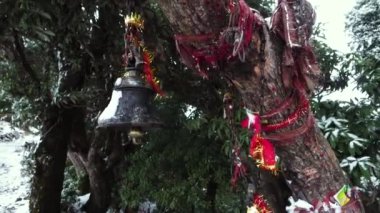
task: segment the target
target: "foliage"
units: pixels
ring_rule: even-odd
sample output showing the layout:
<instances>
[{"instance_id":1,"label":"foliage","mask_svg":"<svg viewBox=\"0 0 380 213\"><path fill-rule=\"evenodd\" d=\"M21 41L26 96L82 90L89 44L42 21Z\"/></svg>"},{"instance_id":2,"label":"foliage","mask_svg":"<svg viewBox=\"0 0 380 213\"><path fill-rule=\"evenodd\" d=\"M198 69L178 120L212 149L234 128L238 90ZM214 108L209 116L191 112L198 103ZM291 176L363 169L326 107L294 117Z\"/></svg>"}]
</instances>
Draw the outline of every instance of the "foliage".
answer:
<instances>
[{"instance_id":1,"label":"foliage","mask_svg":"<svg viewBox=\"0 0 380 213\"><path fill-rule=\"evenodd\" d=\"M377 205L370 208L378 208L379 204L379 196L380 188L375 184L380 178L379 163L379 128L380 124L379 111L379 101L380 89L379 80L380 76L379 67L379 39L378 35L379 23L379 1L368 1L360 0L348 17L347 29L353 38L352 47L355 52L343 55L321 44L321 37L316 37L314 44L317 48L316 51L324 76L323 93L319 93L314 100L313 107L317 117L319 118L319 126L334 149L343 167L355 185L362 187L365 195L369 197L375 197L370 199L364 199L364 204L370 206L377 199ZM343 102L332 100L323 100L323 94L329 92L340 89L344 89L347 85L349 78L355 78L358 89L368 95L368 99L361 100L353 99L349 102Z\"/></svg>"},{"instance_id":2,"label":"foliage","mask_svg":"<svg viewBox=\"0 0 380 213\"><path fill-rule=\"evenodd\" d=\"M380 23L380 16L379 12L380 6L380 2L376 0L359 0L353 10L348 17L348 21L347 28L353 38L352 46L364 56L373 56L379 60L380 54L380 49L379 45L380 41L379 35L380 31L379 27Z\"/></svg>"},{"instance_id":3,"label":"foliage","mask_svg":"<svg viewBox=\"0 0 380 213\"><path fill-rule=\"evenodd\" d=\"M160 115L166 125L164 129L150 134L147 143L143 145L139 151L126 158L132 164L126 173L125 181L120 192L124 205L136 207L145 200L157 201L160 211L165 212L170 210L183 211L193 210L199 212L204 212L216 210L222 212L231 212L243 208L244 190L239 189L237 193L232 190L228 181L231 176L231 163L228 157L231 152L231 133L226 121L219 118L210 118L198 109L194 109L189 115L189 106L178 103L175 96L160 102ZM240 139L246 140L246 137Z\"/></svg>"},{"instance_id":4,"label":"foliage","mask_svg":"<svg viewBox=\"0 0 380 213\"><path fill-rule=\"evenodd\" d=\"M324 101L318 103L318 108L316 108L317 117L320 117L318 124L333 148L337 156L341 163L341 167L345 169L346 173L348 174L354 185L362 187L363 191L369 196L377 196L378 190L374 190L371 182L380 179L378 143L380 139L379 135L376 129L380 124L380 120L379 113L374 110L373 105L367 103L367 101L352 101L347 103L343 103L336 101Z\"/></svg>"},{"instance_id":5,"label":"foliage","mask_svg":"<svg viewBox=\"0 0 380 213\"><path fill-rule=\"evenodd\" d=\"M354 134L349 132L350 131L347 126L348 120L331 117L327 118L323 116L318 124L321 129L325 132L325 137L327 138L331 145L338 154L338 158L339 157L344 159L340 162L342 167L348 167L347 172L353 176L356 183L360 183L360 180L362 177L369 178L372 170L376 168L374 164L370 162L370 156L363 156L364 150L368 149L369 145L369 141L367 139L361 138ZM362 156L358 158L353 156ZM349 157L345 156L349 153Z\"/></svg>"},{"instance_id":6,"label":"foliage","mask_svg":"<svg viewBox=\"0 0 380 213\"><path fill-rule=\"evenodd\" d=\"M68 162L65 169L64 176L63 190L61 191L62 196L61 198L63 203L70 204L75 202L76 198L80 195L81 191L80 192L83 182L84 178L84 174L80 172L78 173L73 165L69 162Z\"/></svg>"},{"instance_id":7,"label":"foliage","mask_svg":"<svg viewBox=\"0 0 380 213\"><path fill-rule=\"evenodd\" d=\"M321 86L317 88L318 92L334 91L343 89L347 86L349 78L349 73L347 69L341 69L338 64L343 60L343 56L336 50L335 50L330 47L325 43L325 39L323 33L320 28L323 26L318 25L314 33L313 42L312 42L322 74L320 82Z\"/></svg>"},{"instance_id":8,"label":"foliage","mask_svg":"<svg viewBox=\"0 0 380 213\"><path fill-rule=\"evenodd\" d=\"M12 110L11 111L12 105L12 100L6 91L2 88L0 88L0 119L6 119L8 114L10 114ZM1 85L5 85L4 81L2 79L0 82Z\"/></svg>"},{"instance_id":9,"label":"foliage","mask_svg":"<svg viewBox=\"0 0 380 213\"><path fill-rule=\"evenodd\" d=\"M351 128L368 140L368 146L367 150L363 155L368 155L377 168L371 173L371 177L366 180L362 178L361 185L366 188L368 197L371 197L370 202L378 204L372 208L380 208L380 187L374 183L380 179L379 167L380 163L379 143L380 139L379 129L380 125L380 113L379 109L380 105L380 41L379 35L380 23L380 2L375 0L359 0L354 9L348 16L347 29L351 34L353 38L351 46L355 52L349 55L346 66L350 66L357 81L358 88L363 92L368 95L368 99L362 101L355 105L351 104L347 116L357 120Z\"/></svg>"},{"instance_id":10,"label":"foliage","mask_svg":"<svg viewBox=\"0 0 380 213\"><path fill-rule=\"evenodd\" d=\"M318 56L326 57L330 60L320 59L322 70L325 65L336 70L334 72L328 71L339 81L331 81L325 78L328 86L324 88L327 92L346 88L349 77L356 79L357 88L361 91L368 95L368 99L360 100L354 99L349 102L342 102L330 100L326 100L322 101L322 97L316 97L313 107L319 120L319 126L334 149L341 163L341 165L346 171L353 183L363 188L367 195L371 196L379 197L379 188L374 190L372 183L380 178L379 163L379 120L379 80L380 76L379 67L379 39L378 35L379 23L379 1L368 1L360 0L348 17L347 29L353 38L353 41L351 45L355 52L344 55L336 54L325 48L317 49ZM321 47L316 41L317 47Z\"/></svg>"},{"instance_id":11,"label":"foliage","mask_svg":"<svg viewBox=\"0 0 380 213\"><path fill-rule=\"evenodd\" d=\"M348 17L348 21L347 28L353 37L353 41L351 45L355 50L355 53L349 56L349 64L352 65L359 87L363 92L367 93L371 101L375 106L379 107L380 99L380 37L378 36L380 32L380 2L376 0L360 0Z\"/></svg>"}]
</instances>

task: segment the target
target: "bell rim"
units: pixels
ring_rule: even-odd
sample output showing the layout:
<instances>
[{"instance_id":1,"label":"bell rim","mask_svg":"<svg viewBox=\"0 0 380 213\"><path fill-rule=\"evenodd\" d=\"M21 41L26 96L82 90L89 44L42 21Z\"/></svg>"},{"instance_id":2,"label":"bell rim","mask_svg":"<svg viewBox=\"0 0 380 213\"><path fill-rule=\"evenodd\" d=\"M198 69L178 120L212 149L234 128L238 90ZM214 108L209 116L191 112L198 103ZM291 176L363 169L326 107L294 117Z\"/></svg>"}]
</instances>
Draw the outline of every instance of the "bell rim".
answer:
<instances>
[{"instance_id":1,"label":"bell rim","mask_svg":"<svg viewBox=\"0 0 380 213\"><path fill-rule=\"evenodd\" d=\"M164 126L164 124L163 123L159 121L146 123L147 122L138 122L134 123L128 122L118 122L107 120L109 121L98 121L97 126L97 128L104 128L119 129L123 129L128 130L134 128L140 128L144 131L150 130L153 129L158 129Z\"/></svg>"}]
</instances>

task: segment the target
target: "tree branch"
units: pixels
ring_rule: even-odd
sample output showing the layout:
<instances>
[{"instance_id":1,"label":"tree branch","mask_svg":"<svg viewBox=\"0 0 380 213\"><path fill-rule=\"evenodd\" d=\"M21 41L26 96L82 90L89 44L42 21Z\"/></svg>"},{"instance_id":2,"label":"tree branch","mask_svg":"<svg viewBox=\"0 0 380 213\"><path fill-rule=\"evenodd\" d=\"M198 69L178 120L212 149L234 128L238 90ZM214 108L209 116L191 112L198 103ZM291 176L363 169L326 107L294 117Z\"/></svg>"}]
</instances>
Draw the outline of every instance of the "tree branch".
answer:
<instances>
[{"instance_id":1,"label":"tree branch","mask_svg":"<svg viewBox=\"0 0 380 213\"><path fill-rule=\"evenodd\" d=\"M13 31L14 42L15 48L19 56L20 60L25 72L30 76L35 85L37 89L37 91L41 93L41 88L40 79L39 79L37 74L33 69L27 59L25 55L25 51L24 50L25 48L23 43L21 39L18 34L17 30L15 29L11 30Z\"/></svg>"},{"instance_id":2,"label":"tree branch","mask_svg":"<svg viewBox=\"0 0 380 213\"><path fill-rule=\"evenodd\" d=\"M228 23L227 9L229 0L214 0L200 1L178 0L175 1L171 0L159 0L159 4L161 8L164 12L176 33L187 34L198 34L217 33L221 31Z\"/></svg>"}]
</instances>

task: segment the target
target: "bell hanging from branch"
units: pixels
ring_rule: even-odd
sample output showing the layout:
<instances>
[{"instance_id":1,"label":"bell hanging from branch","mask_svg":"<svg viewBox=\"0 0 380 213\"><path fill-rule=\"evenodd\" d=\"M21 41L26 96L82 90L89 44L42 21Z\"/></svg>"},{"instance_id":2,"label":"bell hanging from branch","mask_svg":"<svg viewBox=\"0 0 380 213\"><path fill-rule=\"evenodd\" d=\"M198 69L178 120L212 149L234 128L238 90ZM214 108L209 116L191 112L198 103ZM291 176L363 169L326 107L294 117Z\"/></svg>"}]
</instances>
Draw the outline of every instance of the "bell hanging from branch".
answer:
<instances>
[{"instance_id":1,"label":"bell hanging from branch","mask_svg":"<svg viewBox=\"0 0 380 213\"><path fill-rule=\"evenodd\" d=\"M128 135L135 144L140 144L145 131L154 128L159 128L163 123L155 116L152 102L157 92L158 86L154 81L152 70L150 66L152 57L148 53L141 40L141 36L143 24L140 17L132 15L126 18L125 53L123 56L125 68L125 74L117 79L114 86L110 102L98 118L98 127L103 128L109 128L129 131Z\"/></svg>"}]
</instances>

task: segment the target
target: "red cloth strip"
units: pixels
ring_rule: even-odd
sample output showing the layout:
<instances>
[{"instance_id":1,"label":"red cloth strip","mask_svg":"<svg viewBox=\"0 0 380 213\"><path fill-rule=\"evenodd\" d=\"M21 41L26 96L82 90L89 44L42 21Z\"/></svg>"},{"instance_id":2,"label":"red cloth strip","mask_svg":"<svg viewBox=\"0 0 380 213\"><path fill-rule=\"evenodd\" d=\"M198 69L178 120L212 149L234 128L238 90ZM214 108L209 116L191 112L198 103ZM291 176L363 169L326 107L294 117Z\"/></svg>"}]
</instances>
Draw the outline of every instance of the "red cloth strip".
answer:
<instances>
[{"instance_id":1,"label":"red cloth strip","mask_svg":"<svg viewBox=\"0 0 380 213\"><path fill-rule=\"evenodd\" d=\"M249 153L252 158L256 160L258 167L262 169L274 172L276 171L276 157L274 148L273 144L261 136L261 124L260 115L248 115L247 119L243 120L241 124L243 128L248 128L252 129L253 133L250 143L249 149ZM251 120L252 118L251 116L253 116L253 121ZM250 122L254 125L252 127Z\"/></svg>"},{"instance_id":2,"label":"red cloth strip","mask_svg":"<svg viewBox=\"0 0 380 213\"><path fill-rule=\"evenodd\" d=\"M290 96L285 99L281 104L274 109L265 114L260 117L263 119L267 119L271 117L275 116L275 115L280 113L287 108L288 108L293 101L294 95L296 91L294 92L292 92Z\"/></svg>"},{"instance_id":3,"label":"red cloth strip","mask_svg":"<svg viewBox=\"0 0 380 213\"><path fill-rule=\"evenodd\" d=\"M255 16L254 14L244 0L238 0L238 5L231 1L229 5L231 24L222 32L217 34L183 35L175 35L176 46L184 64L185 64L190 68L196 70L202 77L207 77L207 72L211 69L218 68L219 64L226 62L238 55L240 58L244 59L246 49L247 49L252 39L253 26L255 23ZM235 37L239 35L240 39L236 39L233 43L229 42L226 36L230 36L231 32L235 33Z\"/></svg>"},{"instance_id":4,"label":"red cloth strip","mask_svg":"<svg viewBox=\"0 0 380 213\"><path fill-rule=\"evenodd\" d=\"M143 62L144 60L143 70L146 80L150 85L155 92L160 95L163 96L163 92L159 86L155 81L152 69L151 70L151 65L149 55L148 53L144 51L143 54Z\"/></svg>"},{"instance_id":5,"label":"red cloth strip","mask_svg":"<svg viewBox=\"0 0 380 213\"><path fill-rule=\"evenodd\" d=\"M273 124L263 125L263 131L266 132L275 131L289 126L293 124L298 121L299 118L308 113L309 109L309 102L306 98L304 94L300 93L299 105L298 105L297 109L284 120L278 123Z\"/></svg>"},{"instance_id":6,"label":"red cloth strip","mask_svg":"<svg viewBox=\"0 0 380 213\"><path fill-rule=\"evenodd\" d=\"M314 122L314 118L311 112L310 111L308 117L306 121L302 126L298 128L293 130L289 130L283 133L274 134L266 135L265 138L269 140L274 141L281 142L279 143L275 143L276 147L278 145L284 145L289 144L291 139L295 139L294 138L304 134L312 127L313 127Z\"/></svg>"}]
</instances>

